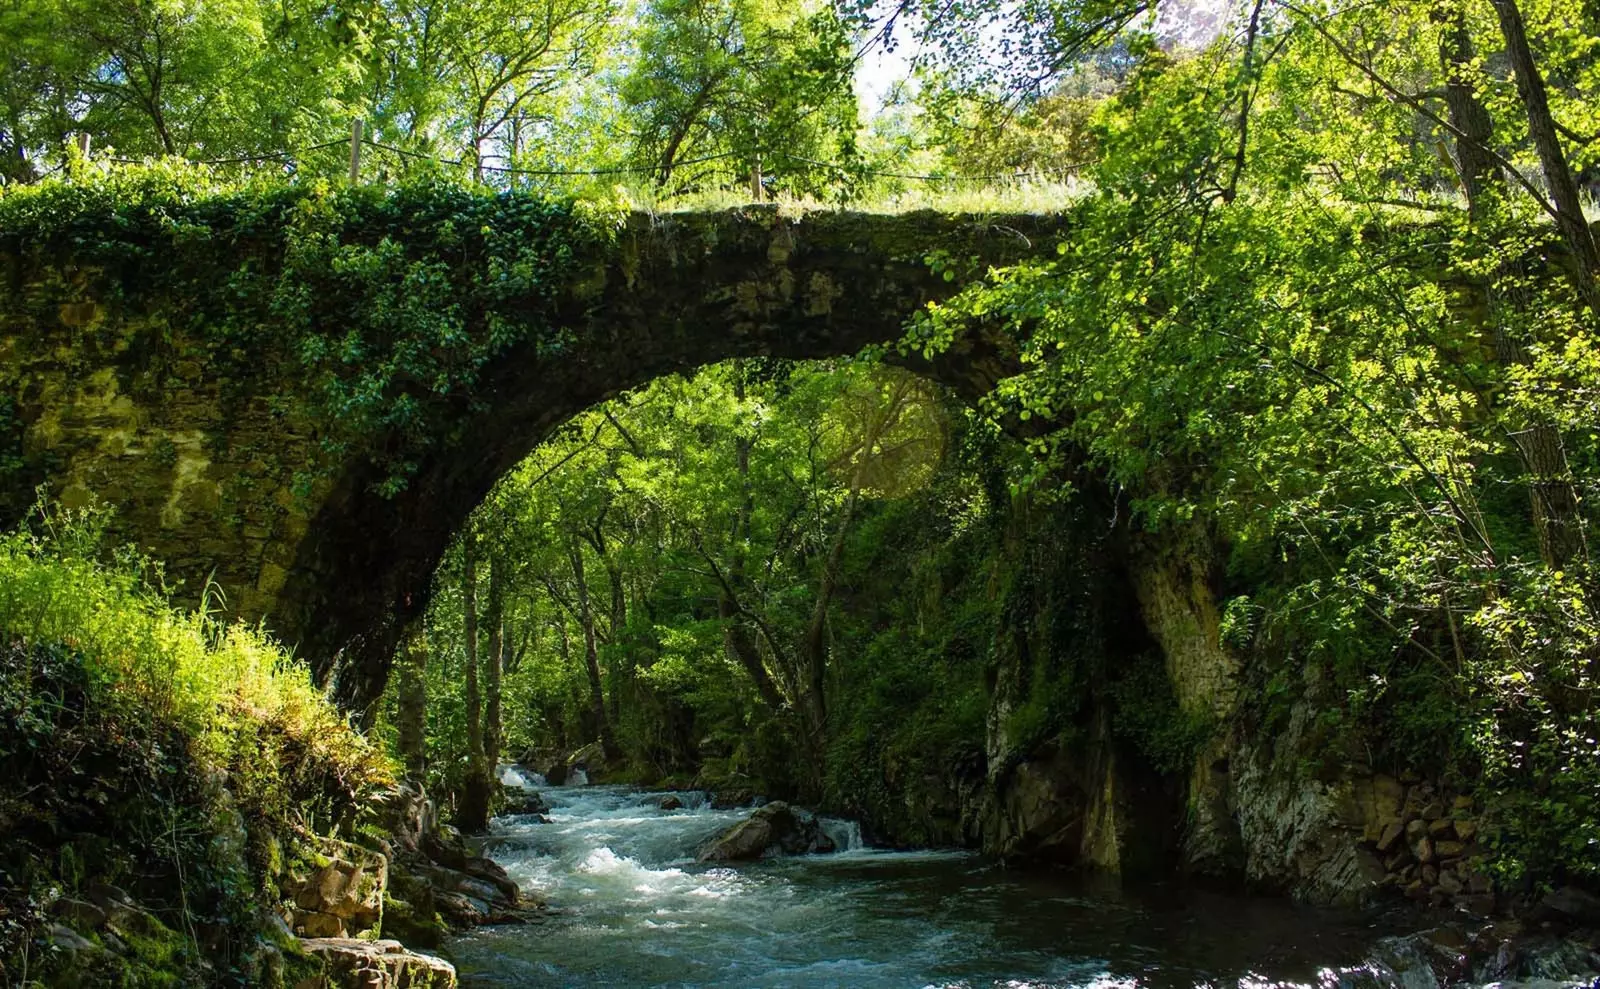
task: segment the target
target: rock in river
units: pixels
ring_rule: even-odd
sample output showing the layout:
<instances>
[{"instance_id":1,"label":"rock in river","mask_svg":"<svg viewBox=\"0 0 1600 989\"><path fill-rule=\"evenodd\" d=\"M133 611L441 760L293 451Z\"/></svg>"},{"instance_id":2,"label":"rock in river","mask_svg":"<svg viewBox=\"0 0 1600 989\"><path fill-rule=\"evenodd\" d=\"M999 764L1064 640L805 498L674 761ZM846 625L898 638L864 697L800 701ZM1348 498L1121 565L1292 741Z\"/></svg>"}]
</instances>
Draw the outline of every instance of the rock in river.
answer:
<instances>
[{"instance_id":1,"label":"rock in river","mask_svg":"<svg viewBox=\"0 0 1600 989\"><path fill-rule=\"evenodd\" d=\"M770 851L779 851L791 854L822 853L835 851L835 845L822 830L817 818L809 812L794 808L782 801L776 801L758 808L745 820L735 825L704 848L698 857L701 862L749 861L761 858Z\"/></svg>"}]
</instances>

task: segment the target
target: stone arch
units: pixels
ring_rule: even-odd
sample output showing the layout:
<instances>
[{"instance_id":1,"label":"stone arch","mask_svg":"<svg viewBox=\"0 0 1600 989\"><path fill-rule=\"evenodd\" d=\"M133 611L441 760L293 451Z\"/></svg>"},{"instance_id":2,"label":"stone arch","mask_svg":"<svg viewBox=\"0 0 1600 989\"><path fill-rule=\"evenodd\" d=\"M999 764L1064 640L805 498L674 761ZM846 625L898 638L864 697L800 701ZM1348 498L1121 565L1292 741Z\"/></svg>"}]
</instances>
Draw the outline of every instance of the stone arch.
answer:
<instances>
[{"instance_id":1,"label":"stone arch","mask_svg":"<svg viewBox=\"0 0 1600 989\"><path fill-rule=\"evenodd\" d=\"M208 575L221 590L232 614L265 623L334 683L341 703L363 710L381 694L399 630L428 603L428 581L454 533L495 482L565 420L600 401L662 375L741 356L827 358L898 339L912 313L958 289L961 282L930 269L927 256L939 251L970 272L1044 253L1061 233L1060 217L820 212L789 218L770 206L709 213L633 214L615 239L580 260L561 294L556 321L571 337L558 355L519 346L495 356L466 404L427 426L440 437L399 494L381 494L371 461L351 455L306 497L295 476L316 455L316 424L275 406L267 368L220 378L173 346L157 375L146 355L151 327L107 328L108 316L64 258L44 272L9 257L8 313L27 312L0 332L0 398L9 387L22 466L8 480L10 515L38 480L70 505L95 495L118 508L117 533L154 553L195 595ZM1014 365L1005 340L977 331L921 371L968 396L982 394Z\"/></svg>"}]
</instances>

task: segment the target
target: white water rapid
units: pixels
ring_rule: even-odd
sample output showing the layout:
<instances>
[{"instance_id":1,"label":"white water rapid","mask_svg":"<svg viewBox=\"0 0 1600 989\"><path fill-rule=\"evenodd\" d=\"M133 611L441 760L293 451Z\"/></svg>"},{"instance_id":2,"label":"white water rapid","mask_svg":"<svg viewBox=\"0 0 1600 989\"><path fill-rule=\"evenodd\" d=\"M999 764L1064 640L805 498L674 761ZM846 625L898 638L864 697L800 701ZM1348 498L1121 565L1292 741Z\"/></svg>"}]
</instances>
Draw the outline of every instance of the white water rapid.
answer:
<instances>
[{"instance_id":1,"label":"white water rapid","mask_svg":"<svg viewBox=\"0 0 1600 989\"><path fill-rule=\"evenodd\" d=\"M1039 870L1004 870L961 852L892 852L865 847L853 822L823 820L842 852L770 859L733 868L698 865L694 855L707 841L747 815L749 809L713 810L702 793L677 793L682 809L660 810L663 794L606 786L544 788L550 824L519 816L499 819L488 850L524 888L544 896L557 911L540 923L480 930L449 945L467 987L828 987L918 989L1124 989L1177 986L1244 987L1374 985L1388 980L1350 977L1376 932L1351 920L1274 901L1226 898L1158 890L1133 897Z\"/></svg>"}]
</instances>

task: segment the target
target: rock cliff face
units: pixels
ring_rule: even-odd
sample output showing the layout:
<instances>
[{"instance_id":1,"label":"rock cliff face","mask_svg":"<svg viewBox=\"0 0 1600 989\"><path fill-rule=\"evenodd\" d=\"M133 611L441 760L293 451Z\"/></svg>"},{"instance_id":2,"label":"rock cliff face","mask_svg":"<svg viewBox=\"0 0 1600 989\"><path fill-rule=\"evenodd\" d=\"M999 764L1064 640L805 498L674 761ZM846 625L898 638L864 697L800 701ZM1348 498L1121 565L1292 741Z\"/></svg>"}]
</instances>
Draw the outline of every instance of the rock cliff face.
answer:
<instances>
[{"instance_id":1,"label":"rock cliff face","mask_svg":"<svg viewBox=\"0 0 1600 989\"><path fill-rule=\"evenodd\" d=\"M870 823L892 842L899 821L914 822L935 840L977 847L1000 856L1091 869L1131 877L1183 873L1203 881L1256 888L1320 904L1359 904L1387 894L1485 916L1494 909L1471 803L1432 780L1381 774L1371 765L1365 749L1328 724L1344 700L1310 665L1235 651L1223 638L1217 569L1205 538L1149 543L1098 522L1113 515L1089 505L1039 516L1022 509L1012 523L994 641L986 737L981 751L959 758L941 775L888 781L903 795L904 812ZM1255 686L1268 661L1299 672L1279 693L1284 713L1266 716Z\"/></svg>"}]
</instances>

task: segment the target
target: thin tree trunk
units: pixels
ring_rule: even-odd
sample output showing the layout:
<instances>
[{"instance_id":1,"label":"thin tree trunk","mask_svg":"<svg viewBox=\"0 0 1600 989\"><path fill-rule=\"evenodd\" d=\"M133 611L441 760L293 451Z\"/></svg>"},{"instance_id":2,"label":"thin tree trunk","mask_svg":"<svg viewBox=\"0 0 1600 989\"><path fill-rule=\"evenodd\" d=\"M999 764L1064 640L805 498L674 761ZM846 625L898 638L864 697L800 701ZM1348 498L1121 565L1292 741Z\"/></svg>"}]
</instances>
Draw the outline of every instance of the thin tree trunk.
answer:
<instances>
[{"instance_id":1,"label":"thin tree trunk","mask_svg":"<svg viewBox=\"0 0 1600 989\"><path fill-rule=\"evenodd\" d=\"M722 621L725 652L739 662L751 678L764 702L775 712L783 707L784 699L782 693L768 671L757 647L744 624L745 620L732 589L743 588L746 563L745 550L753 508L753 493L749 478L752 441L746 434L735 439L736 469L740 479L742 497L735 514L729 547L731 556L728 568L728 587L722 587L718 601L718 614ZM742 403L746 395L744 379L744 361L735 361L734 378L734 397Z\"/></svg>"},{"instance_id":2,"label":"thin tree trunk","mask_svg":"<svg viewBox=\"0 0 1600 989\"><path fill-rule=\"evenodd\" d=\"M571 638L564 613L558 608L556 613L559 633L559 653L561 660L561 667L564 673L572 669L572 661ZM569 751L577 746L581 739L570 736L564 720L560 727L558 748ZM581 705L582 701L581 693L572 695Z\"/></svg>"},{"instance_id":3,"label":"thin tree trunk","mask_svg":"<svg viewBox=\"0 0 1600 989\"><path fill-rule=\"evenodd\" d=\"M569 541L569 554L575 582L580 624L584 633L585 657L590 689L590 705L597 722L602 748L608 761L618 759L619 753L607 713L598 658L594 621L586 581L582 545L574 535Z\"/></svg>"},{"instance_id":4,"label":"thin tree trunk","mask_svg":"<svg viewBox=\"0 0 1600 989\"><path fill-rule=\"evenodd\" d=\"M1446 77L1446 102L1451 123L1464 137L1457 140L1455 162L1465 197L1474 221L1483 222L1487 209L1486 193L1497 184L1497 165L1490 151L1493 138L1492 119L1476 94L1469 72L1475 54L1463 10L1452 8L1442 16L1441 59Z\"/></svg>"},{"instance_id":5,"label":"thin tree trunk","mask_svg":"<svg viewBox=\"0 0 1600 989\"><path fill-rule=\"evenodd\" d=\"M1469 73L1475 53L1462 11L1452 9L1443 25L1441 54L1447 82L1446 99L1452 125L1461 136L1456 143L1456 163L1472 220L1487 237L1494 222L1494 200L1504 192L1491 149L1494 135L1492 118L1473 90ZM1558 428L1542 416L1533 416L1530 421L1512 421L1510 437L1528 478L1531 513L1543 561L1556 570L1586 556L1576 491ZM1487 297L1489 322L1497 361L1507 368L1527 363L1527 356L1510 327L1526 323L1527 304L1521 271L1515 261L1502 261ZM1520 32L1520 16L1511 3L1513 16Z\"/></svg>"},{"instance_id":6,"label":"thin tree trunk","mask_svg":"<svg viewBox=\"0 0 1600 989\"><path fill-rule=\"evenodd\" d=\"M828 610L836 590L846 537L859 499L862 471L859 465L852 478L852 483L820 577L816 601L806 629L803 650L807 678L808 704L811 710L815 731L820 732L825 728L827 711L825 683L828 652L827 633Z\"/></svg>"},{"instance_id":7,"label":"thin tree trunk","mask_svg":"<svg viewBox=\"0 0 1600 989\"><path fill-rule=\"evenodd\" d=\"M1537 151L1561 232L1573 256L1575 287L1594 317L1600 317L1600 254L1584 215L1579 191L1561 144L1548 101L1546 85L1533 57L1521 12L1515 0L1490 0L1498 16L1508 55L1516 77L1518 91L1527 117L1530 135Z\"/></svg>"},{"instance_id":8,"label":"thin tree trunk","mask_svg":"<svg viewBox=\"0 0 1600 989\"><path fill-rule=\"evenodd\" d=\"M466 652L465 695L468 762L461 803L458 812L458 825L465 833L480 833L487 829L489 812L488 771L485 760L482 727L482 703L479 678L479 647L477 603L476 537L469 526L463 537L462 602Z\"/></svg>"},{"instance_id":9,"label":"thin tree trunk","mask_svg":"<svg viewBox=\"0 0 1600 989\"><path fill-rule=\"evenodd\" d=\"M425 780L427 763L426 750L427 686L426 682L427 646L424 626L420 618L408 629L404 643L398 695L397 729L399 754L405 769L406 779L420 784Z\"/></svg>"},{"instance_id":10,"label":"thin tree trunk","mask_svg":"<svg viewBox=\"0 0 1600 989\"><path fill-rule=\"evenodd\" d=\"M486 766L492 774L498 765L503 745L502 685L505 659L504 611L505 595L505 564L502 552L497 550L490 558L489 596L487 607L487 617L489 624L489 647L484 670L485 707L483 725L483 735Z\"/></svg>"},{"instance_id":11,"label":"thin tree trunk","mask_svg":"<svg viewBox=\"0 0 1600 989\"><path fill-rule=\"evenodd\" d=\"M606 554L602 553L602 559L607 573L611 597L610 619L611 669L612 690L609 699L611 724L620 724L620 698L623 679L621 666L623 649L622 644L622 630L626 623L626 606L625 591L620 570Z\"/></svg>"}]
</instances>

